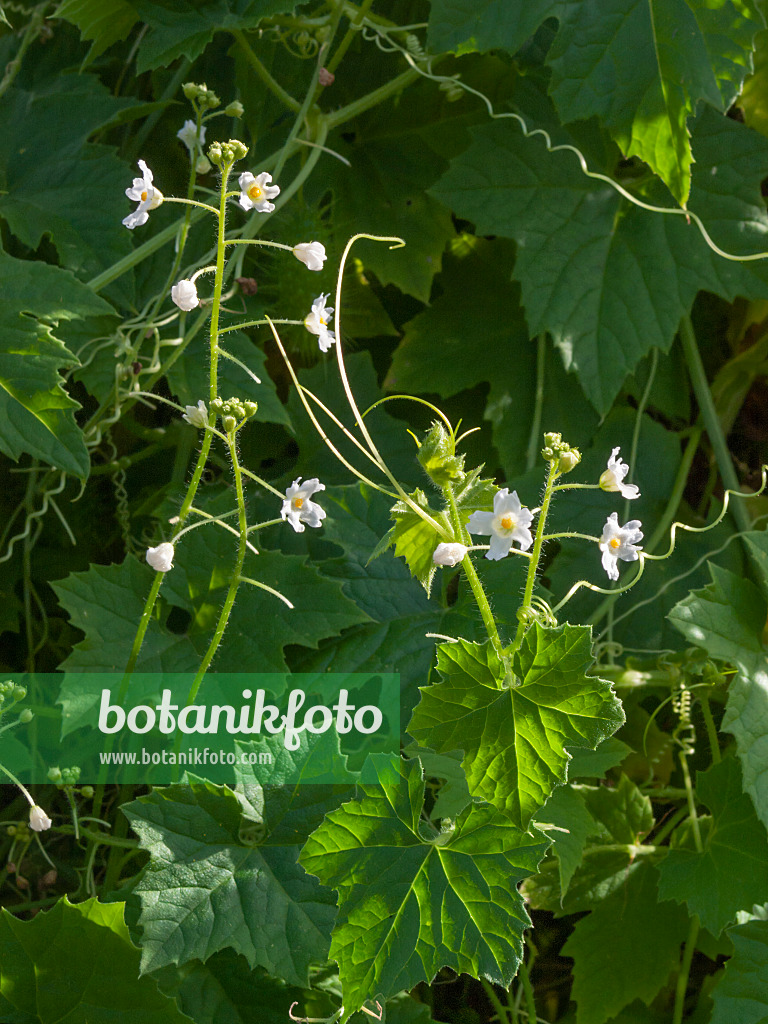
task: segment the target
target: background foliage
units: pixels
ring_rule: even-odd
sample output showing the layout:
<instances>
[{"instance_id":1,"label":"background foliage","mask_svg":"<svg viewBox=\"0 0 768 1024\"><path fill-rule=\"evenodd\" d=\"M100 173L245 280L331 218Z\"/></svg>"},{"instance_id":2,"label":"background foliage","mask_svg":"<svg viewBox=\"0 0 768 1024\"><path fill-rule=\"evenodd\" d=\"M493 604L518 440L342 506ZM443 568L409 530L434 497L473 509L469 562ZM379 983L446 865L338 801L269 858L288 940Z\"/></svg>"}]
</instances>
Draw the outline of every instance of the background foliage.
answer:
<instances>
[{"instance_id":1,"label":"background foliage","mask_svg":"<svg viewBox=\"0 0 768 1024\"><path fill-rule=\"evenodd\" d=\"M541 489L541 432L554 429L583 451L579 479L596 481L615 445L631 463L648 554L666 552L674 519L697 528L714 521L727 490L757 490L765 457L768 360L768 215L763 196L768 153L768 35L763 0L327 0L67 0L3 4L0 36L0 461L2 465L0 665L1 672L123 671L153 577L143 552L166 536L194 462L198 433L139 389L189 405L208 395L204 309L180 320L167 295L184 211L167 203L131 234L123 192L144 158L165 195L185 195L190 157L175 135L191 112L181 85L201 81L245 113L211 120L207 139L243 138L250 170L269 169L284 190L277 211L245 229L291 245L311 237L327 246L327 268L314 276L288 255L249 248L227 283L227 316L303 319L318 291L332 292L340 253L355 231L403 236L404 249L359 242L344 278L342 321L350 378L361 409L388 393L432 400L467 428L466 463L535 506ZM260 534L259 578L291 599L293 611L256 587L241 590L214 666L220 671L399 671L405 759L375 762L381 786L294 791L258 775L229 790L198 778L163 790L112 790L75 839L70 806L91 815L94 795L59 785L35 793L55 819L40 848L22 822L27 805L10 785L0 798L10 830L0 838L0 1013L8 1023L191 1020L199 1024L284 1021L291 1005L310 1018L382 1004L391 1024L540 1020L624 1024L676 1021L757 1024L768 1012L763 979L768 971L768 700L766 496L737 500L711 533L678 532L675 551L621 598L579 590L554 628L535 624L516 658L517 689L505 691L471 594L456 570L432 571L432 538L416 517L396 516L391 550L370 558L392 527L389 501L349 475L313 429L266 327L230 334L228 348L263 381L223 363L219 390L260 404L240 446L242 462L282 491L298 475L325 481L323 530ZM235 541L223 530L196 530L180 545L136 666L140 672L196 670L225 595ZM370 430L401 483L438 503L408 432L428 429L432 414L418 403L392 402L369 415ZM603 583L597 547L567 538L549 544L538 593L555 603L580 579ZM345 403L335 369L300 324L280 333L302 382L340 415ZM516 628L523 567L478 559L477 568L507 640ZM599 490L561 495L551 517L558 531L596 532L617 501ZM211 228L194 214L174 281L211 259ZM210 465L197 505L215 515L233 503L222 453ZM248 508L263 520L280 514L276 498L248 483ZM320 65L336 74L330 85L316 85ZM464 639L437 645L426 634ZM216 190L213 171L197 184Z\"/></svg>"}]
</instances>

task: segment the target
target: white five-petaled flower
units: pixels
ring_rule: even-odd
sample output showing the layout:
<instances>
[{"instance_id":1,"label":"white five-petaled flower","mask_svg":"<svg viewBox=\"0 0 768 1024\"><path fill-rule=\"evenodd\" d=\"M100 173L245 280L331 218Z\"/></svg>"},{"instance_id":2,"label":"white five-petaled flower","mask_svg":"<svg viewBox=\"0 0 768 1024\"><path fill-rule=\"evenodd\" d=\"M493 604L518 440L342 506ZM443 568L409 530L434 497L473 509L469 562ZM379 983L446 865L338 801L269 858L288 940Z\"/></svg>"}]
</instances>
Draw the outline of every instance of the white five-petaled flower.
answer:
<instances>
[{"instance_id":1,"label":"white five-petaled flower","mask_svg":"<svg viewBox=\"0 0 768 1024\"><path fill-rule=\"evenodd\" d=\"M468 523L468 530L472 533L491 536L490 548L486 555L487 559L498 560L508 555L514 541L519 542L521 550L527 550L534 542L529 528L534 516L527 508L523 508L515 490L510 494L506 488L498 491L494 497L494 512L479 511L473 512Z\"/></svg>"},{"instance_id":2,"label":"white five-petaled flower","mask_svg":"<svg viewBox=\"0 0 768 1024\"><path fill-rule=\"evenodd\" d=\"M466 555L468 550L466 546L460 543L453 543L441 542L437 546L433 554L432 558L434 565L450 567L457 565Z\"/></svg>"},{"instance_id":3,"label":"white five-petaled flower","mask_svg":"<svg viewBox=\"0 0 768 1024\"><path fill-rule=\"evenodd\" d=\"M296 245L292 250L295 257L306 265L309 270L316 271L320 271L327 256L324 245L316 241L310 242L303 242Z\"/></svg>"},{"instance_id":4,"label":"white five-petaled flower","mask_svg":"<svg viewBox=\"0 0 768 1024\"><path fill-rule=\"evenodd\" d=\"M191 154L202 147L205 141L206 127L201 125L198 137L196 122L189 119L184 122L183 127L177 132L177 136L186 147Z\"/></svg>"},{"instance_id":5,"label":"white five-petaled flower","mask_svg":"<svg viewBox=\"0 0 768 1024\"><path fill-rule=\"evenodd\" d=\"M208 411L205 403L202 399L198 401L197 406L185 405L185 411L182 417L189 424L199 429L207 427L208 421Z\"/></svg>"},{"instance_id":6,"label":"white five-petaled flower","mask_svg":"<svg viewBox=\"0 0 768 1024\"><path fill-rule=\"evenodd\" d=\"M303 532L305 528L304 524L314 527L319 527L326 516L326 511L310 499L313 494L325 489L325 485L319 482L318 477L307 480L300 487L301 477L298 477L286 490L281 512L282 519L287 520L296 532Z\"/></svg>"},{"instance_id":7,"label":"white five-petaled flower","mask_svg":"<svg viewBox=\"0 0 768 1024\"><path fill-rule=\"evenodd\" d=\"M138 164L143 176L139 178L134 178L132 187L126 190L126 196L133 201L138 202L139 206L122 221L123 225L130 229L143 225L148 219L149 212L163 203L163 193L153 185L153 175L151 171L143 160L139 160Z\"/></svg>"},{"instance_id":8,"label":"white five-petaled flower","mask_svg":"<svg viewBox=\"0 0 768 1024\"><path fill-rule=\"evenodd\" d=\"M327 352L336 341L335 334L327 328L328 323L333 312L333 307L326 307L325 303L328 297L327 293L322 293L312 303L311 312L305 317L304 324L307 330L311 333L318 336L320 351Z\"/></svg>"},{"instance_id":9,"label":"white five-petaled flower","mask_svg":"<svg viewBox=\"0 0 768 1024\"><path fill-rule=\"evenodd\" d=\"M634 561L639 558L637 543L644 537L640 529L641 522L637 520L631 520L621 527L618 522L618 515L615 511L608 517L599 543L599 547L602 553L602 564L610 580L619 580L618 560Z\"/></svg>"},{"instance_id":10,"label":"white five-petaled flower","mask_svg":"<svg viewBox=\"0 0 768 1024\"><path fill-rule=\"evenodd\" d=\"M174 285L171 290L171 297L173 302L183 311L188 312L195 308L199 305L199 300L195 283L188 279L182 279Z\"/></svg>"},{"instance_id":11,"label":"white five-petaled flower","mask_svg":"<svg viewBox=\"0 0 768 1024\"><path fill-rule=\"evenodd\" d=\"M156 547L149 547L146 553L146 560L151 567L157 571L166 572L173 568L174 546L171 542L164 542Z\"/></svg>"},{"instance_id":12,"label":"white five-petaled flower","mask_svg":"<svg viewBox=\"0 0 768 1024\"><path fill-rule=\"evenodd\" d=\"M267 213L274 211L275 207L270 201L280 193L280 188L269 184L272 180L272 176L267 172L263 172L256 177L251 172L243 172L239 178L239 186L242 191L238 201L243 209L248 210L254 209L258 212Z\"/></svg>"},{"instance_id":13,"label":"white five-petaled flower","mask_svg":"<svg viewBox=\"0 0 768 1024\"><path fill-rule=\"evenodd\" d=\"M29 826L33 831L40 832L49 829L52 824L52 820L39 805L32 805L30 809Z\"/></svg>"},{"instance_id":14,"label":"white five-petaled flower","mask_svg":"<svg viewBox=\"0 0 768 1024\"><path fill-rule=\"evenodd\" d=\"M617 457L621 447L615 447L607 463L607 468L601 475L599 481L600 488L609 492L619 492L625 499L634 499L640 496L639 488L633 484L626 484L622 482L629 472L630 467Z\"/></svg>"}]
</instances>

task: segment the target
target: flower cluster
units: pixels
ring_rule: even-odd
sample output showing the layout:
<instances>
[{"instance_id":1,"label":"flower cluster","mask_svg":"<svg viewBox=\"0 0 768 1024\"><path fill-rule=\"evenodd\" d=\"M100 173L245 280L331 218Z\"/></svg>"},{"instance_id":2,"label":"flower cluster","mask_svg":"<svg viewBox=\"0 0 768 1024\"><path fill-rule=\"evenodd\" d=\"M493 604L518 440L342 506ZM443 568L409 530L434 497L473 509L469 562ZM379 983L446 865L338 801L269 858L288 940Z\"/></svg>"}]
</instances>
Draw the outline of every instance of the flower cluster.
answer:
<instances>
[{"instance_id":1,"label":"flower cluster","mask_svg":"<svg viewBox=\"0 0 768 1024\"><path fill-rule=\"evenodd\" d=\"M490 547L485 557L492 560L500 560L508 555L515 541L519 544L521 550L526 551L532 546L533 542L530 526L533 520L533 514L522 506L516 491L510 493L506 488L496 492L493 512L476 511L469 517L468 528L470 533L491 536Z\"/></svg>"},{"instance_id":2,"label":"flower cluster","mask_svg":"<svg viewBox=\"0 0 768 1024\"><path fill-rule=\"evenodd\" d=\"M132 187L127 189L125 193L128 198L140 205L122 221L123 225L131 230L147 222L150 211L155 209L161 205L164 199L162 192L153 185L153 175L151 171L143 160L139 160L138 164L142 174L142 178L134 178Z\"/></svg>"},{"instance_id":3,"label":"flower cluster","mask_svg":"<svg viewBox=\"0 0 768 1024\"><path fill-rule=\"evenodd\" d=\"M323 293L313 301L310 313L304 318L304 324L307 330L318 337L319 348L323 352L327 352L336 340L335 334L328 329L328 323L333 313L333 307L325 307L328 295Z\"/></svg>"},{"instance_id":4,"label":"flower cluster","mask_svg":"<svg viewBox=\"0 0 768 1024\"><path fill-rule=\"evenodd\" d=\"M307 480L300 487L301 477L298 477L286 490L281 512L281 518L288 521L296 532L304 532L305 524L311 527L319 527L326 516L325 510L310 499L315 493L325 489L325 485L319 482L318 477Z\"/></svg>"},{"instance_id":5,"label":"flower cluster","mask_svg":"<svg viewBox=\"0 0 768 1024\"><path fill-rule=\"evenodd\" d=\"M277 197L280 192L279 186L271 186L272 177L269 173L263 172L256 177L251 172L243 172L239 178L239 185L241 192L238 202L245 211L253 209L261 213L272 213L276 207L270 200Z\"/></svg>"}]
</instances>

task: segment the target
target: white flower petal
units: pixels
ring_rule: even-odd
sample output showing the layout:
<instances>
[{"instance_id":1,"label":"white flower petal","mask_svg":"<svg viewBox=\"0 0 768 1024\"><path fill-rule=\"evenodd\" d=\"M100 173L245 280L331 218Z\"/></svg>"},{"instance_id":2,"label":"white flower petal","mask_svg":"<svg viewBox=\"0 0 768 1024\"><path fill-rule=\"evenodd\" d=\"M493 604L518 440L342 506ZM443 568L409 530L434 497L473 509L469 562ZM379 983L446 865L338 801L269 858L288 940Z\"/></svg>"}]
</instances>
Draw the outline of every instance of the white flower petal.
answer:
<instances>
[{"instance_id":1,"label":"white flower petal","mask_svg":"<svg viewBox=\"0 0 768 1024\"><path fill-rule=\"evenodd\" d=\"M324 245L317 241L298 243L292 250L295 257L305 264L309 270L316 271L320 271L327 256Z\"/></svg>"},{"instance_id":2,"label":"white flower petal","mask_svg":"<svg viewBox=\"0 0 768 1024\"><path fill-rule=\"evenodd\" d=\"M29 827L36 832L44 831L50 828L52 824L52 820L45 812L42 808L37 805L33 805L30 810L29 823Z\"/></svg>"},{"instance_id":3,"label":"white flower petal","mask_svg":"<svg viewBox=\"0 0 768 1024\"><path fill-rule=\"evenodd\" d=\"M146 560L151 567L157 571L166 572L173 568L174 545L168 542L164 542L156 547L149 547L146 553Z\"/></svg>"},{"instance_id":4,"label":"white flower petal","mask_svg":"<svg viewBox=\"0 0 768 1024\"><path fill-rule=\"evenodd\" d=\"M468 550L466 546L460 543L450 543L442 542L437 545L432 557L433 563L440 566L451 567L456 565L463 560L466 555Z\"/></svg>"},{"instance_id":5,"label":"white flower petal","mask_svg":"<svg viewBox=\"0 0 768 1024\"><path fill-rule=\"evenodd\" d=\"M171 290L172 301L183 311L190 311L199 305L199 299L197 294L196 285L190 280L186 279L182 279L173 286Z\"/></svg>"}]
</instances>

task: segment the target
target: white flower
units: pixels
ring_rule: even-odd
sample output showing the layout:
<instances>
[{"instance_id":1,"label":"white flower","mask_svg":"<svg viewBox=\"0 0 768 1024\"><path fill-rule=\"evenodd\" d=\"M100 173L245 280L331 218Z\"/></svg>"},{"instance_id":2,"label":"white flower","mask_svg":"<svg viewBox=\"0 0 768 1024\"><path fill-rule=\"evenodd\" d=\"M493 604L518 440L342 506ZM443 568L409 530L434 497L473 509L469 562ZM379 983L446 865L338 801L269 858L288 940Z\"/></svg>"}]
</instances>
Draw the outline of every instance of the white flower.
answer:
<instances>
[{"instance_id":1,"label":"white flower","mask_svg":"<svg viewBox=\"0 0 768 1024\"><path fill-rule=\"evenodd\" d=\"M198 138L196 122L192 120L186 120L182 128L177 132L177 136L186 147L191 154L200 149L205 141L206 128L201 125Z\"/></svg>"},{"instance_id":2,"label":"white flower","mask_svg":"<svg viewBox=\"0 0 768 1024\"><path fill-rule=\"evenodd\" d=\"M619 492L625 499L634 499L640 496L639 488L633 484L624 484L623 481L629 472L630 467L617 457L621 447L615 447L607 464L607 468L601 475L599 481L600 488L609 492Z\"/></svg>"},{"instance_id":3,"label":"white flower","mask_svg":"<svg viewBox=\"0 0 768 1024\"><path fill-rule=\"evenodd\" d=\"M186 279L182 279L174 285L171 290L171 297L173 302L182 310L186 312L196 308L199 304L199 299L197 294L196 285L190 280Z\"/></svg>"},{"instance_id":4,"label":"white flower","mask_svg":"<svg viewBox=\"0 0 768 1024\"><path fill-rule=\"evenodd\" d=\"M318 491L325 490L325 485L319 482L318 477L308 480L300 487L301 476L286 489L286 497L282 505L281 516L283 520L287 520L296 532L303 532L305 523L311 527L319 527L326 516L325 510L311 500L311 496Z\"/></svg>"},{"instance_id":5,"label":"white flower","mask_svg":"<svg viewBox=\"0 0 768 1024\"><path fill-rule=\"evenodd\" d=\"M515 490L511 494L506 488L497 492L494 498L494 512L476 511L469 517L468 528L470 532L485 535L491 535L490 549L485 556L492 560L499 560L508 554L514 541L518 542L522 550L527 550L533 543L533 538L529 528L534 516L528 509L523 508Z\"/></svg>"},{"instance_id":6,"label":"white flower","mask_svg":"<svg viewBox=\"0 0 768 1024\"><path fill-rule=\"evenodd\" d=\"M297 244L292 251L295 257L305 264L309 270L316 271L320 271L327 257L324 245L316 240L308 243L305 242Z\"/></svg>"},{"instance_id":7,"label":"white flower","mask_svg":"<svg viewBox=\"0 0 768 1024\"><path fill-rule=\"evenodd\" d=\"M450 543L442 542L437 545L432 557L435 565L444 566L456 566L466 555L468 550L466 546L460 543Z\"/></svg>"},{"instance_id":8,"label":"white flower","mask_svg":"<svg viewBox=\"0 0 768 1024\"><path fill-rule=\"evenodd\" d=\"M269 201L277 196L280 192L279 186L271 186L272 177L268 172L263 172L256 177L251 172L243 172L239 178L239 186L242 191L238 201L244 210L254 209L258 212L265 213L271 213L275 208L274 204Z\"/></svg>"},{"instance_id":9,"label":"white flower","mask_svg":"<svg viewBox=\"0 0 768 1024\"><path fill-rule=\"evenodd\" d=\"M29 827L36 832L40 832L49 829L52 824L52 820L39 805L33 805L30 810L29 823Z\"/></svg>"},{"instance_id":10,"label":"white flower","mask_svg":"<svg viewBox=\"0 0 768 1024\"><path fill-rule=\"evenodd\" d=\"M166 572L173 568L174 549L174 545L168 542L164 542L156 547L149 547L146 553L146 560L151 567L157 571Z\"/></svg>"},{"instance_id":11,"label":"white flower","mask_svg":"<svg viewBox=\"0 0 768 1024\"><path fill-rule=\"evenodd\" d=\"M149 212L163 203L163 194L159 189L153 186L153 175L151 171L143 160L139 160L138 165L143 174L143 178L134 178L132 187L126 190L126 196L133 201L138 202L139 206L122 221L123 225L130 229L143 225L148 219Z\"/></svg>"},{"instance_id":12,"label":"white flower","mask_svg":"<svg viewBox=\"0 0 768 1024\"><path fill-rule=\"evenodd\" d=\"M212 165L205 155L200 155L197 160L196 167L196 172L201 175L206 174L211 170Z\"/></svg>"},{"instance_id":13,"label":"white flower","mask_svg":"<svg viewBox=\"0 0 768 1024\"><path fill-rule=\"evenodd\" d=\"M197 428L205 428L208 423L208 412L207 407L203 400L198 400L197 406L185 405L185 411L182 417L189 424Z\"/></svg>"},{"instance_id":14,"label":"white flower","mask_svg":"<svg viewBox=\"0 0 768 1024\"><path fill-rule=\"evenodd\" d=\"M328 323L333 312L333 307L326 307L325 303L328 297L327 293L322 293L312 303L311 312L305 317L304 324L308 331L319 337L319 347L322 352L327 352L336 341L335 334L327 328Z\"/></svg>"},{"instance_id":15,"label":"white flower","mask_svg":"<svg viewBox=\"0 0 768 1024\"><path fill-rule=\"evenodd\" d=\"M637 520L628 521L624 527L618 525L618 515L615 511L608 517L598 546L602 552L602 565L611 580L618 580L619 576L618 565L618 559L626 561L635 561L639 558L637 544L644 537L640 529L641 522Z\"/></svg>"}]
</instances>

